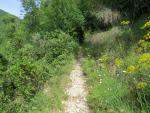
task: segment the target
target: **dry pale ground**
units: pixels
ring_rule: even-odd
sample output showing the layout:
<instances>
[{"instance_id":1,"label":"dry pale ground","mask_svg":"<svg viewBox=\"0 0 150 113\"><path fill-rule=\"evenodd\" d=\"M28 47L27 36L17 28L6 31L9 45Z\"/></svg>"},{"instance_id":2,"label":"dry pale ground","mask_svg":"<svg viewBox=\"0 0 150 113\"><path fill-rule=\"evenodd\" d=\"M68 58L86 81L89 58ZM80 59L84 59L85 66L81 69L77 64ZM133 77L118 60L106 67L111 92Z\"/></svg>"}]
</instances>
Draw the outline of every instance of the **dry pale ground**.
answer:
<instances>
[{"instance_id":1,"label":"dry pale ground","mask_svg":"<svg viewBox=\"0 0 150 113\"><path fill-rule=\"evenodd\" d=\"M68 96L67 100L64 103L64 111L61 113L89 113L89 110L86 100L87 93L85 83L85 78L84 76L79 62L76 62L74 66L74 68L71 73L70 76L71 82L69 86L66 90L66 92Z\"/></svg>"}]
</instances>

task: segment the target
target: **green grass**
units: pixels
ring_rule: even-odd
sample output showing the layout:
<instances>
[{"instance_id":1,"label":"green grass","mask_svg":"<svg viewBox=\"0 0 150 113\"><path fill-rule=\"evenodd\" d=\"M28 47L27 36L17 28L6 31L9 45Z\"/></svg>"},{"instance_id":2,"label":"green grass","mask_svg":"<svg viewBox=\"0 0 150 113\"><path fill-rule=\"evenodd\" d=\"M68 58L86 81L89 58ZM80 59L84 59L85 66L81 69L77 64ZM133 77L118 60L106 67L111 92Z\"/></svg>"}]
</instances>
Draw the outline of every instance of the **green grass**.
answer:
<instances>
[{"instance_id":1,"label":"green grass","mask_svg":"<svg viewBox=\"0 0 150 113\"><path fill-rule=\"evenodd\" d=\"M99 31L91 34L89 33L86 34L86 42L83 47L84 51L84 55L85 57L82 63L83 70L86 75L87 79L87 84L89 88L88 102L90 106L94 113L149 113L149 85L142 90L137 88L137 86L142 80L148 84L149 84L149 71L147 71L148 65L148 59L147 62L147 66L142 66L143 64L138 63L139 57L145 53L143 52L149 53L149 50L142 51L138 53L136 49L140 47L138 43L145 33L141 28L146 21L150 17L145 15L140 18L131 26L124 26L113 27L109 30L104 32ZM116 57L122 59L123 63L121 66L116 66L115 61ZM131 66L135 66L136 70L134 72L128 73L128 68ZM105 60L107 61L101 61L101 59Z\"/></svg>"},{"instance_id":2,"label":"green grass","mask_svg":"<svg viewBox=\"0 0 150 113\"><path fill-rule=\"evenodd\" d=\"M133 113L132 110L128 104L126 98L126 96L128 92L128 88L126 84L121 81L118 80L110 74L106 68L103 68L97 65L95 61L89 58L86 58L82 63L83 70L85 73L87 77L87 83L89 87L89 92L88 101L90 106L93 111L93 113Z\"/></svg>"},{"instance_id":3,"label":"green grass","mask_svg":"<svg viewBox=\"0 0 150 113\"><path fill-rule=\"evenodd\" d=\"M67 76L66 75L62 75L60 78L60 76L56 76L54 77L49 81L48 82L44 89L39 94L38 93L36 97L32 99L32 101L30 105L31 107L29 111L27 112L30 113L59 113L62 109L62 99L63 101L65 97L66 99L66 96L64 92L64 84L65 86L68 81L69 81ZM62 76L63 78L63 79L61 78Z\"/></svg>"},{"instance_id":4,"label":"green grass","mask_svg":"<svg viewBox=\"0 0 150 113\"><path fill-rule=\"evenodd\" d=\"M62 111L63 107L63 100L67 97L65 93L65 88L68 82L70 82L69 77L70 76L68 76L72 68L74 61L72 60L67 62L69 63L63 67L59 70L58 69L57 75L54 76L49 80L45 83L45 86L42 91L39 92L32 100L29 104L26 109L28 110L23 113L60 113Z\"/></svg>"},{"instance_id":5,"label":"green grass","mask_svg":"<svg viewBox=\"0 0 150 113\"><path fill-rule=\"evenodd\" d=\"M116 46L118 47L119 43L118 42L118 38L122 36L123 32L123 30L118 27L114 27L109 30L104 32L98 31L100 32L95 32L90 35L88 33L88 37L87 35L84 47L85 49L85 54L89 54L93 56L99 57L103 52L110 51L112 49L114 49L114 51L121 51L123 50L118 50L121 48L115 48Z\"/></svg>"}]
</instances>

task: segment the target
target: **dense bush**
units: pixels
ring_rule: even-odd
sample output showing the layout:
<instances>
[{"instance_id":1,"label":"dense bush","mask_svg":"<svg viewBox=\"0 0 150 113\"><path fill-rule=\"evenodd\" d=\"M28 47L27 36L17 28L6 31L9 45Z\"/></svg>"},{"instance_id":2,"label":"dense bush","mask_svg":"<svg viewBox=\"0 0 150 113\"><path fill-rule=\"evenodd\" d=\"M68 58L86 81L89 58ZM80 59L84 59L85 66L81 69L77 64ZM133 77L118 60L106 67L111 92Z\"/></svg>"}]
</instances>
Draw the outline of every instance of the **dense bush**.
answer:
<instances>
[{"instance_id":1,"label":"dense bush","mask_svg":"<svg viewBox=\"0 0 150 113\"><path fill-rule=\"evenodd\" d=\"M34 52L35 56L34 57L38 59L45 58L46 58L46 59L50 64L54 59L58 59L56 58L62 55L66 55L72 53L73 53L73 51L77 48L77 44L74 39L74 38L67 34L61 31L57 30L58 31L50 32L51 33L47 32L43 34L45 35L37 34L33 35L32 41L35 47L35 51Z\"/></svg>"},{"instance_id":2,"label":"dense bush","mask_svg":"<svg viewBox=\"0 0 150 113\"><path fill-rule=\"evenodd\" d=\"M3 103L2 107L9 106L8 112L17 112L18 107L22 105L24 101L25 102L29 102L32 97L43 87L45 81L51 77L55 74L58 73L58 70L67 63L67 58L69 59L77 47L78 46L75 40L69 35L61 31L57 30L57 31L44 33L44 32L33 34L29 42L19 43L15 43L15 45L20 44L21 44L20 48L15 49L18 46L13 46L15 42L9 42L12 40L8 40L8 41L10 45L8 46L6 45L3 51L0 52L6 51L5 52L0 58L1 58L0 62L1 68L0 70L1 74L1 78L2 78L0 83L1 91L0 96L1 94L1 100ZM12 103L16 106L11 106L10 102L11 103ZM9 59L5 58L5 54ZM17 100L21 98L21 101ZM12 51L10 51L10 47Z\"/></svg>"},{"instance_id":3,"label":"dense bush","mask_svg":"<svg viewBox=\"0 0 150 113\"><path fill-rule=\"evenodd\" d=\"M52 1L46 8L44 0L41 4L40 8L38 2L34 0L30 1L22 0L23 5L27 13L24 19L20 22L16 18L11 16L7 16L1 20L2 28L0 31L2 34L0 38L2 38L0 48L0 74L1 78L0 83L0 102L1 100L0 108L0 112L13 113L21 112L21 113L25 110L27 103L31 101L34 96L43 88L45 82L51 78L55 75L62 74L64 71L62 67L66 65L71 59L78 46L75 37L71 36L67 33L73 34L75 28L79 26L81 27L84 22L84 18L81 12L75 2L71 1ZM68 3L73 5L71 7Z\"/></svg>"}]
</instances>

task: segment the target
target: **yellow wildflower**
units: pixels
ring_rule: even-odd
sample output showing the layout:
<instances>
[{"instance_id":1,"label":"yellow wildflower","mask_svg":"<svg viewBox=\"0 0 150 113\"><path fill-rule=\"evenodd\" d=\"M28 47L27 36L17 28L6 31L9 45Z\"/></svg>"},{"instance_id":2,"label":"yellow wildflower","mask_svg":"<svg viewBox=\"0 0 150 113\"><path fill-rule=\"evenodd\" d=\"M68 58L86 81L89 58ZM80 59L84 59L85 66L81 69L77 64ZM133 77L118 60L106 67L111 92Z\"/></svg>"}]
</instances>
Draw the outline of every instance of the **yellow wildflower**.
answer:
<instances>
[{"instance_id":1,"label":"yellow wildflower","mask_svg":"<svg viewBox=\"0 0 150 113\"><path fill-rule=\"evenodd\" d=\"M142 70L143 69L149 70L150 68L150 53L143 53L145 54L141 55L138 61L139 64Z\"/></svg>"},{"instance_id":2,"label":"yellow wildflower","mask_svg":"<svg viewBox=\"0 0 150 113\"><path fill-rule=\"evenodd\" d=\"M127 20L126 22L125 20L121 22L121 25L129 25L130 23L131 22Z\"/></svg>"},{"instance_id":3,"label":"yellow wildflower","mask_svg":"<svg viewBox=\"0 0 150 113\"><path fill-rule=\"evenodd\" d=\"M141 63L148 62L146 63L150 62L150 53L144 53L144 54L140 56L138 63Z\"/></svg>"},{"instance_id":4,"label":"yellow wildflower","mask_svg":"<svg viewBox=\"0 0 150 113\"><path fill-rule=\"evenodd\" d=\"M120 58L116 58L115 61L115 65L119 66L123 64L123 60Z\"/></svg>"},{"instance_id":5,"label":"yellow wildflower","mask_svg":"<svg viewBox=\"0 0 150 113\"><path fill-rule=\"evenodd\" d=\"M145 36L144 34L144 38L145 40L149 40L150 38L150 32L148 32Z\"/></svg>"},{"instance_id":6,"label":"yellow wildflower","mask_svg":"<svg viewBox=\"0 0 150 113\"><path fill-rule=\"evenodd\" d=\"M127 67L127 72L130 73L134 73L136 71L136 67L132 65L131 65Z\"/></svg>"},{"instance_id":7,"label":"yellow wildflower","mask_svg":"<svg viewBox=\"0 0 150 113\"><path fill-rule=\"evenodd\" d=\"M143 27L144 29L149 28L150 28L150 19L149 21L145 23Z\"/></svg>"},{"instance_id":8,"label":"yellow wildflower","mask_svg":"<svg viewBox=\"0 0 150 113\"><path fill-rule=\"evenodd\" d=\"M147 83L145 82L138 82L136 86L137 89L144 89L147 85Z\"/></svg>"}]
</instances>

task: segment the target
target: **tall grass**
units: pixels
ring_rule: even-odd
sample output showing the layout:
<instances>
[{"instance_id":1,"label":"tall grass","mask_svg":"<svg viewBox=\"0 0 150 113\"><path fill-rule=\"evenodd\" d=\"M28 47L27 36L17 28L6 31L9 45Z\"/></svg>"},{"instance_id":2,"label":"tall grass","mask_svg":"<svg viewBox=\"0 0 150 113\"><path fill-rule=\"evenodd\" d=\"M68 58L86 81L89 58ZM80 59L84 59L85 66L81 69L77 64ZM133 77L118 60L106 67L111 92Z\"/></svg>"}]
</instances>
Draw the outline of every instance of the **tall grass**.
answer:
<instances>
[{"instance_id":1,"label":"tall grass","mask_svg":"<svg viewBox=\"0 0 150 113\"><path fill-rule=\"evenodd\" d=\"M86 38L85 49L86 53L85 51L85 54L89 54L97 57L101 55L104 52L109 51L114 48L117 49L118 49L120 48L115 48L116 46L119 47L117 46L121 43L119 41L118 43L118 38L122 36L123 32L119 27L113 27L113 28L107 31L103 32L102 31L93 33ZM118 50L120 51L122 50Z\"/></svg>"},{"instance_id":2,"label":"tall grass","mask_svg":"<svg viewBox=\"0 0 150 113\"><path fill-rule=\"evenodd\" d=\"M150 87L149 86L150 80L149 76L150 72L150 54L149 52L150 44L149 40L145 39L142 34L149 33L149 29L143 30L143 32L141 28L136 28L135 26L141 26L140 22L144 21L142 17L142 20L137 21L134 27L132 28L125 24L119 27L114 27L108 31L96 33L92 34L91 36L88 34L91 38L87 38L87 42L85 45L85 59L82 63L83 69L87 77L87 82L89 86L89 92L88 101L90 106L93 110L94 113L117 113L115 112L124 113L149 113L150 111L149 104L150 106L149 97L149 91ZM140 30L139 35L135 33ZM150 24L146 24L147 26Z\"/></svg>"},{"instance_id":3,"label":"tall grass","mask_svg":"<svg viewBox=\"0 0 150 113\"><path fill-rule=\"evenodd\" d=\"M121 81L114 79L106 68L102 68L101 66L97 65L96 61L93 60L89 58L85 58L82 63L83 69L87 77L87 83L89 87L89 94L88 99L89 105L93 111L93 113L117 113L115 112L124 113L133 113L131 108L128 104L127 101L126 96L128 92L128 88L126 84Z\"/></svg>"},{"instance_id":4,"label":"tall grass","mask_svg":"<svg viewBox=\"0 0 150 113\"><path fill-rule=\"evenodd\" d=\"M44 87L32 100L27 107L27 111L23 112L19 112L22 113L60 113L63 109L63 100L67 97L65 93L65 88L68 82L70 82L69 80L69 76L68 76L72 67L72 66L74 63L73 57L70 59L68 59L68 63L58 71L57 69L57 75L53 76L51 79L46 82Z\"/></svg>"}]
</instances>

